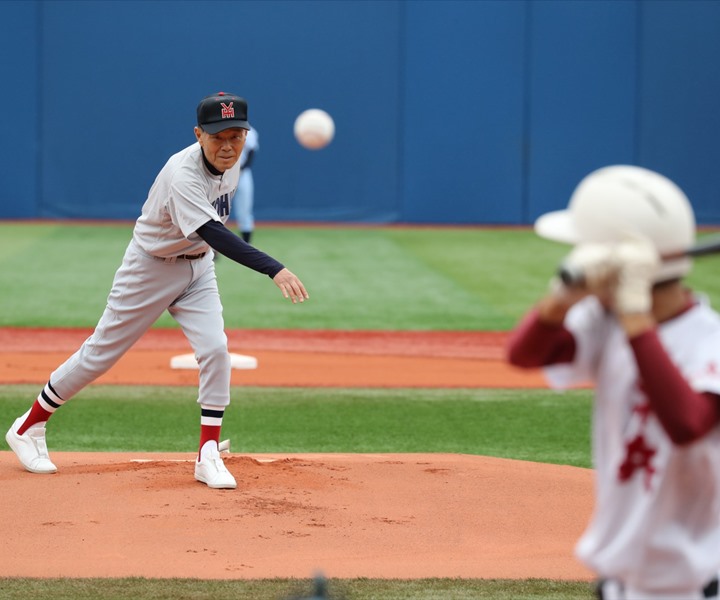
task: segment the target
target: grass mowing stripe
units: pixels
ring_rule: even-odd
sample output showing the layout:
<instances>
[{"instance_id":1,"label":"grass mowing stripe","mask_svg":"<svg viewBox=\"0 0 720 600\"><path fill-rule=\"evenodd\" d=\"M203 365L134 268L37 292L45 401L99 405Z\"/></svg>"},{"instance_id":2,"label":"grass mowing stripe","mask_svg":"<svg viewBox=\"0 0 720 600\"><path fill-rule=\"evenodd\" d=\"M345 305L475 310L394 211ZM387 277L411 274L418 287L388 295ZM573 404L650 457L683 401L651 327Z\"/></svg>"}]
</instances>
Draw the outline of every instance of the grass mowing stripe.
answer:
<instances>
[{"instance_id":1,"label":"grass mowing stripe","mask_svg":"<svg viewBox=\"0 0 720 600\"><path fill-rule=\"evenodd\" d=\"M510 230L501 229L465 229L445 231L432 231L432 235L438 243L427 243L427 236L406 235L402 230L389 232L398 245L424 262L428 269L442 273L447 279L455 282L473 297L475 307L486 321L488 329L503 329L512 327L517 317L544 292L554 264L560 260L567 248L540 238L528 230Z\"/></svg>"},{"instance_id":2,"label":"grass mowing stripe","mask_svg":"<svg viewBox=\"0 0 720 600\"><path fill-rule=\"evenodd\" d=\"M310 291L311 301L299 307L285 302L267 278L221 258L216 265L228 328L419 329L501 329L510 327L518 316L507 308L532 302L545 285L551 268L538 266L536 246L545 244L546 251L559 256L562 251L556 244L539 239L527 230L496 231L452 229L338 228L259 227L255 237L259 248L272 254L301 276ZM94 326L103 308L113 275L119 265L131 231L131 225L0 223L0 289L8 291L0 299L0 325L33 326ZM514 266L536 282L518 287L507 274L508 247L518 255L527 240L532 246ZM16 260L14 241L22 239L22 261ZM166 314L157 324L174 328L175 322ZM53 289L52 310L48 310L47 289ZM16 269L22 263L23 277L19 277Z\"/></svg>"},{"instance_id":3,"label":"grass mowing stripe","mask_svg":"<svg viewBox=\"0 0 720 600\"><path fill-rule=\"evenodd\" d=\"M223 436L231 438L233 452L339 452L378 453L440 452L472 454L589 467L590 391L578 390L561 394L548 390L440 389L334 389L235 387L223 424ZM193 451L197 442L199 415L195 387L133 387L100 385L87 388L55 414L47 430L51 450L83 451ZM1 386L0 391L0 422L9 423L25 410L38 391L37 386Z\"/></svg>"},{"instance_id":4,"label":"grass mowing stripe","mask_svg":"<svg viewBox=\"0 0 720 600\"><path fill-rule=\"evenodd\" d=\"M115 579L20 579L0 578L0 597L4 600L117 600L215 600L219 598L230 600L276 600L309 596L313 589L309 581L285 579L212 581L189 579L151 579L137 578ZM594 596L589 582L564 582L541 579L517 580L443 579L396 580L359 579L329 579L328 591L332 598L350 600L471 600L483 599L504 600L591 600Z\"/></svg>"},{"instance_id":5,"label":"grass mowing stripe","mask_svg":"<svg viewBox=\"0 0 720 600\"><path fill-rule=\"evenodd\" d=\"M0 316L0 325L41 326L94 326L104 308L114 273L119 265L125 248L130 238L130 229L124 224L95 226L83 225L13 223L0 225L0 288L4 292L0 298L0 306L6 314Z\"/></svg>"},{"instance_id":6,"label":"grass mowing stripe","mask_svg":"<svg viewBox=\"0 0 720 600\"><path fill-rule=\"evenodd\" d=\"M227 328L363 329L400 330L508 330L547 287L547 281L569 247L542 239L527 229L438 228L408 229L389 227L295 227L259 226L255 238L257 246L282 261L301 277L311 294L311 301L296 307L283 300L267 277L243 268L225 258L216 263ZM0 302L0 325L31 326L94 326L103 310L112 279L131 235L131 224L70 224L0 223ZM714 274L718 260L711 257L696 260L688 282L707 292L714 306L720 305L720 280ZM158 321L159 326L176 327L167 313Z\"/></svg>"}]
</instances>

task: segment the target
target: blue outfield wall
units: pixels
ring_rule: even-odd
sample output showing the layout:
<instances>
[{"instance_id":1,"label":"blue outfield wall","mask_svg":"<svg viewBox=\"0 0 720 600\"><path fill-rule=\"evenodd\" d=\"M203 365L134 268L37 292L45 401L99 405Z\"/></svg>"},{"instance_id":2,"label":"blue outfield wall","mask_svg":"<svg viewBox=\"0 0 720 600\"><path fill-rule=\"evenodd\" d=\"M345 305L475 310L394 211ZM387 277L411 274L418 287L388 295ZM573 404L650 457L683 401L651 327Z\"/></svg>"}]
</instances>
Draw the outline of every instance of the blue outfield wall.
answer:
<instances>
[{"instance_id":1,"label":"blue outfield wall","mask_svg":"<svg viewBox=\"0 0 720 600\"><path fill-rule=\"evenodd\" d=\"M255 167L257 220L392 223L487 224L531 224L540 213L565 206L575 184L591 170L612 163L640 164L668 175L688 192L701 224L720 224L720 112L716 106L720 93L720 3L697 0L273 0L227 1L121 0L7 0L0 3L0 107L10 134L0 153L0 218L135 219L158 170L172 153L193 142L194 108L203 95L224 89L247 97L251 119L261 135ZM329 148L306 151L292 137L293 120L304 108L323 108L335 117L337 134Z\"/></svg>"},{"instance_id":2,"label":"blue outfield wall","mask_svg":"<svg viewBox=\"0 0 720 600\"><path fill-rule=\"evenodd\" d=\"M40 76L38 67L40 62L41 46L38 23L39 7L36 2L13 2L0 5L0 107L6 134L6 142L0 150L0 218L36 217L39 213L38 200L41 196L40 139L42 101L40 97L39 86Z\"/></svg>"}]
</instances>

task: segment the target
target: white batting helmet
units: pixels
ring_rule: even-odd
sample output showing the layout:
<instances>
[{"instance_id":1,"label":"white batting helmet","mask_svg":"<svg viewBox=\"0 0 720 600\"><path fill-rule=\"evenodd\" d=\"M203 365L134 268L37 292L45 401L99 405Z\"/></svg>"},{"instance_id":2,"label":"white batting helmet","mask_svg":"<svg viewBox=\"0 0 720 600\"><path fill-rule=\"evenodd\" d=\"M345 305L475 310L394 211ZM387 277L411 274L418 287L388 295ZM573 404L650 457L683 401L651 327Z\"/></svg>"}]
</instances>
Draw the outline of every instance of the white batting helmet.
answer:
<instances>
[{"instance_id":1,"label":"white batting helmet","mask_svg":"<svg viewBox=\"0 0 720 600\"><path fill-rule=\"evenodd\" d=\"M567 209L548 213L539 217L535 223L535 232L542 237L569 244L619 242L632 233L644 235L652 241L661 255L687 250L694 244L696 230L694 213L687 197L677 185L667 178L655 172L641 167L625 165L616 165L602 168L587 175L574 190ZM657 283L684 276L690 271L692 263L688 257L663 262L656 278Z\"/></svg>"}]
</instances>

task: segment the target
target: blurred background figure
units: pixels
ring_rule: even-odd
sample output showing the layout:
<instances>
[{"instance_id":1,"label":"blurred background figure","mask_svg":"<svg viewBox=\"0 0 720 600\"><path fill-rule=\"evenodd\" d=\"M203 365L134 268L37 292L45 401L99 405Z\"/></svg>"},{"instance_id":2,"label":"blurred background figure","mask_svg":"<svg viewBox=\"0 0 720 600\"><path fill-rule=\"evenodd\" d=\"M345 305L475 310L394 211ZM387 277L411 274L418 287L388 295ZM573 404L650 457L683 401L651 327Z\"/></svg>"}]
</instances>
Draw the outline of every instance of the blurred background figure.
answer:
<instances>
[{"instance_id":1,"label":"blurred background figure","mask_svg":"<svg viewBox=\"0 0 720 600\"><path fill-rule=\"evenodd\" d=\"M239 233L243 240L250 243L254 229L254 182L252 172L252 165L256 153L259 148L259 137L256 129L252 126L248 132L246 142L240 158L241 173L236 194L233 200L233 209Z\"/></svg>"},{"instance_id":2,"label":"blurred background figure","mask_svg":"<svg viewBox=\"0 0 720 600\"><path fill-rule=\"evenodd\" d=\"M292 596L286 599L288 600L332 600L332 597L328 593L328 585L327 580L322 573L318 573L314 578L313 583L313 593L309 596L302 595L300 596Z\"/></svg>"}]
</instances>

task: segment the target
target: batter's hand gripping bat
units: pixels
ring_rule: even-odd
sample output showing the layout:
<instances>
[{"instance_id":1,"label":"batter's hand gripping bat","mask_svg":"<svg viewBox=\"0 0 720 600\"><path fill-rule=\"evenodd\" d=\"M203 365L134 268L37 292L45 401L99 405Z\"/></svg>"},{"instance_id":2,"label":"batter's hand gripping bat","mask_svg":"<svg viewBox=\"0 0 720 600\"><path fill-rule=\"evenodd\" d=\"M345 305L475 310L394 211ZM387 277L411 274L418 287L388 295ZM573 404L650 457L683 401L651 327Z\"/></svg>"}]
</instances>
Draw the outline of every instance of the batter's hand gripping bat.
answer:
<instances>
[{"instance_id":1,"label":"batter's hand gripping bat","mask_svg":"<svg viewBox=\"0 0 720 600\"><path fill-rule=\"evenodd\" d=\"M701 242L686 250L672 253L664 254L660 257L662 261L667 261L685 257L696 257L720 253L720 238L712 238L712 239ZM583 281L583 274L566 266L561 265L558 274L563 283L568 287L582 285Z\"/></svg>"}]
</instances>

